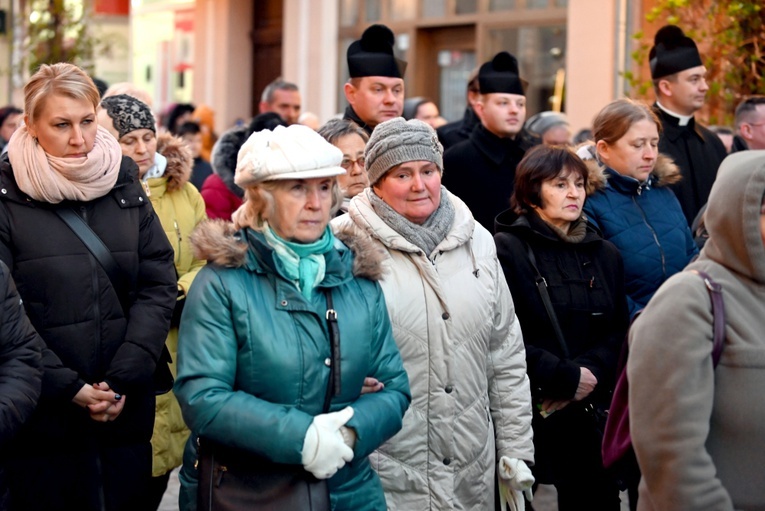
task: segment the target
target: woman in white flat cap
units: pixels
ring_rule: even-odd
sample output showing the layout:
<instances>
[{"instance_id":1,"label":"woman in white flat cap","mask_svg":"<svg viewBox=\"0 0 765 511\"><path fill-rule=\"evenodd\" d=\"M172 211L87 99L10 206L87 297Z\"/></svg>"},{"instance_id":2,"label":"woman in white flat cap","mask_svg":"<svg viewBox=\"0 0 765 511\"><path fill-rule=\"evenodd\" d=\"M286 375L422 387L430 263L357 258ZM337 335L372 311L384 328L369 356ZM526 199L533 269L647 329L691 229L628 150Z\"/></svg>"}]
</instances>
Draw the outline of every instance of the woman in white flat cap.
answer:
<instances>
[{"instance_id":1,"label":"woman in white flat cap","mask_svg":"<svg viewBox=\"0 0 765 511\"><path fill-rule=\"evenodd\" d=\"M233 216L233 225L219 221L202 224L192 241L200 255L210 263L200 271L188 295L179 342L178 373L175 389L188 425L200 438L199 509L207 509L238 475L251 478L245 490L252 503L274 489L268 481L274 473L291 472L293 488L285 491L292 496L305 494L306 484L315 492L316 480L326 479L332 510L386 510L381 484L366 456L399 430L410 399L408 380L393 336L382 291L377 281L381 275L380 256L368 247L356 246L353 251L334 236L327 224L342 199L335 177L345 171L340 167L342 152L306 126L296 125L255 132L240 149L235 182L245 190L245 203ZM378 379L385 387L379 392L360 395L366 376ZM213 463L213 485L206 476L205 459L211 451L225 468ZM325 509L301 502L289 503L290 509ZM363 243L364 237L349 236L350 242ZM332 332L336 325L341 341Z\"/></svg>"}]
</instances>

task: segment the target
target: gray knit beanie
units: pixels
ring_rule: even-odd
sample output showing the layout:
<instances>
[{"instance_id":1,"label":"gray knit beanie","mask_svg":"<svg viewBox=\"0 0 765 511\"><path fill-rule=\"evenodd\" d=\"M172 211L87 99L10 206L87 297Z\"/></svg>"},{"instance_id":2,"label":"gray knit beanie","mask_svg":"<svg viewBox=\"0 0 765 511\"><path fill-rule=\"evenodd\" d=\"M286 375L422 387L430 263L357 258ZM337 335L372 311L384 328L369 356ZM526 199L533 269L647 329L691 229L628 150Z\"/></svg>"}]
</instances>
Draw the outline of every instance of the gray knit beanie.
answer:
<instances>
[{"instance_id":1,"label":"gray knit beanie","mask_svg":"<svg viewBox=\"0 0 765 511\"><path fill-rule=\"evenodd\" d=\"M435 163L441 172L443 172L443 148L438 139L435 130L425 122L415 119L405 121L401 116L381 123L376 126L366 146L365 155L366 165L370 186L374 185L393 167L402 163L413 161L429 161Z\"/></svg>"}]
</instances>

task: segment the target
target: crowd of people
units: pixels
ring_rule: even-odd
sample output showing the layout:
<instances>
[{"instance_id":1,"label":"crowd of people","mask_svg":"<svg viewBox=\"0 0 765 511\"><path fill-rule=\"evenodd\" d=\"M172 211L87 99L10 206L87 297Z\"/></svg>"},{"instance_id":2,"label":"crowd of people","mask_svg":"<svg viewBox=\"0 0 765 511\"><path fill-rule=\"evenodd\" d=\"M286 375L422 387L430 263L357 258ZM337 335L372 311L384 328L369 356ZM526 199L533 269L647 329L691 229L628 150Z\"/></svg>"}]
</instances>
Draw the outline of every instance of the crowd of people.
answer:
<instances>
[{"instance_id":1,"label":"crowd of people","mask_svg":"<svg viewBox=\"0 0 765 511\"><path fill-rule=\"evenodd\" d=\"M24 108L0 108L0 390L0 510L157 510L173 470L180 467L180 510L244 509L369 510L534 510L533 493L540 484L555 486L559 510L620 510L625 489L631 510L765 509L759 471L765 456L761 443L765 413L756 396L765 374L765 151L765 97L745 98L736 110L734 130L709 130L694 119L707 94L706 69L695 42L674 25L659 29L648 59L657 101L652 105L619 98L603 106L589 129L573 137L566 114L545 110L527 118L526 86L515 55L502 51L470 73L464 118L447 123L429 97L405 97L406 63L394 56L395 36L387 26L372 25L347 49L346 111L323 125L302 109L298 86L278 78L264 89L255 118L218 135L209 105L175 104L155 117L149 95L126 82L100 90L87 74L72 64L43 65L24 87ZM626 353L634 457L619 475L602 464L603 423L611 403L620 354ZM719 363L713 350L715 316L706 287L722 287L725 341Z\"/></svg>"}]
</instances>

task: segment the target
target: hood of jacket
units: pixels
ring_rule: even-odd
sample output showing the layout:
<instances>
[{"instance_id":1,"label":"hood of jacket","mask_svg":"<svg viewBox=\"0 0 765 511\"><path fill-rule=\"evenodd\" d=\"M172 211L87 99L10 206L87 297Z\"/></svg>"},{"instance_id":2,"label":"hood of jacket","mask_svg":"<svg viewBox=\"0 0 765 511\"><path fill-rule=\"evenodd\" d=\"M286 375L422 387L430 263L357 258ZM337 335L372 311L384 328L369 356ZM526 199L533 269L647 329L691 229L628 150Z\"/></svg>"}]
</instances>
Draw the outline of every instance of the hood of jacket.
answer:
<instances>
[{"instance_id":1,"label":"hood of jacket","mask_svg":"<svg viewBox=\"0 0 765 511\"><path fill-rule=\"evenodd\" d=\"M234 180L239 150L250 135L249 128L247 125L239 127L235 127L223 133L213 147L211 158L211 164L214 172L219 176L230 191L240 198L244 197L244 190L235 184Z\"/></svg>"},{"instance_id":2,"label":"hood of jacket","mask_svg":"<svg viewBox=\"0 0 765 511\"><path fill-rule=\"evenodd\" d=\"M180 189L189 181L193 167L193 159L190 151L182 139L165 132L157 137L157 152L167 159L167 166L163 177L167 178L167 192L172 192Z\"/></svg>"},{"instance_id":3,"label":"hood of jacket","mask_svg":"<svg viewBox=\"0 0 765 511\"><path fill-rule=\"evenodd\" d=\"M246 265L250 247L241 237L241 231L237 230L232 222L215 219L201 222L191 235L191 242L196 258L206 260L217 265L231 268L242 267ZM353 276L375 281L380 280L383 276L383 264L384 252L373 243L369 235L352 225L347 225L340 229L333 229L335 237L343 243L339 248L344 249L343 245L353 252Z\"/></svg>"},{"instance_id":4,"label":"hood of jacket","mask_svg":"<svg viewBox=\"0 0 765 511\"><path fill-rule=\"evenodd\" d=\"M710 236L702 252L701 258L708 258L742 276L750 279L759 284L765 284L765 252L761 232L761 206L765 190L765 151L744 151L732 155L725 159L718 170L718 174L709 197L705 218L705 223Z\"/></svg>"},{"instance_id":5,"label":"hood of jacket","mask_svg":"<svg viewBox=\"0 0 765 511\"><path fill-rule=\"evenodd\" d=\"M498 215L495 221L495 233L508 232L516 235L522 239L526 240L534 236L540 237L552 242L564 242L547 223L533 211L525 214L519 215L511 210L507 210ZM602 238L593 226L587 221L585 216L586 228L585 237L579 243L601 242Z\"/></svg>"},{"instance_id":6,"label":"hood of jacket","mask_svg":"<svg viewBox=\"0 0 765 511\"><path fill-rule=\"evenodd\" d=\"M588 196L607 186L609 179L618 179L622 176L600 162L597 158L595 147L592 143L585 143L577 147L576 151L588 167L589 175L587 190ZM660 153L657 158L656 165L651 175L651 186L665 186L674 184L680 181L682 177L680 169L669 156ZM641 184L632 178L624 177L624 186L637 189Z\"/></svg>"}]
</instances>

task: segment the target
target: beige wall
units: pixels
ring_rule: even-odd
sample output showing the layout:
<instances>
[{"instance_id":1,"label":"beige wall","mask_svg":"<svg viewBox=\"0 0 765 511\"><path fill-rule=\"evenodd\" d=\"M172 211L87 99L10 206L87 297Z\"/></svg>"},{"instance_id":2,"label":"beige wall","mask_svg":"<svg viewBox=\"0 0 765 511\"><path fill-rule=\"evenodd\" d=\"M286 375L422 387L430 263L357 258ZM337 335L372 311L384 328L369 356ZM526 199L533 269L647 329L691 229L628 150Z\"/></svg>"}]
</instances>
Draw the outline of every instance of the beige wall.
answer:
<instances>
[{"instance_id":1,"label":"beige wall","mask_svg":"<svg viewBox=\"0 0 765 511\"><path fill-rule=\"evenodd\" d=\"M339 16L337 0L284 0L285 16L283 46L282 50L283 60L282 74L285 80L296 83L301 91L303 112L309 111L315 113L323 124L338 112L337 108L338 46L338 24Z\"/></svg>"},{"instance_id":2,"label":"beige wall","mask_svg":"<svg viewBox=\"0 0 765 511\"><path fill-rule=\"evenodd\" d=\"M197 0L195 12L195 42L194 55L195 69L193 87L193 101L197 104L208 104L215 112L216 131L220 133L232 126L237 119L242 119L246 122L251 118L252 104L251 94L252 84L252 42L250 38L253 16L253 2L249 0Z\"/></svg>"},{"instance_id":3,"label":"beige wall","mask_svg":"<svg viewBox=\"0 0 765 511\"><path fill-rule=\"evenodd\" d=\"M615 98L618 51L616 25L619 0L569 0L567 40L567 80L566 101L565 110L569 119L573 134L583 127L589 127L594 117L602 107Z\"/></svg>"}]
</instances>

